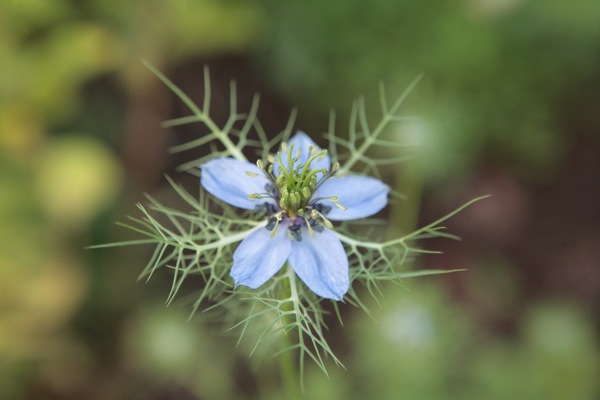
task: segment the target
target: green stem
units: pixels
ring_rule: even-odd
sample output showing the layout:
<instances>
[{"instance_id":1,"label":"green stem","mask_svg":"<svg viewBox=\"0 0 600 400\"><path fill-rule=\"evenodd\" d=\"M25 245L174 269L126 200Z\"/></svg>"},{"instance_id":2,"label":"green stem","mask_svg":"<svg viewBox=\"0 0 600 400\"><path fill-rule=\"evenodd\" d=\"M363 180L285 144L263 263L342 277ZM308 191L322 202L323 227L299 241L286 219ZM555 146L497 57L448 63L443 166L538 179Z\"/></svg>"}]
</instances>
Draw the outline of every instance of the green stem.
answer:
<instances>
[{"instance_id":1,"label":"green stem","mask_svg":"<svg viewBox=\"0 0 600 400\"><path fill-rule=\"evenodd\" d=\"M292 351L287 350L279 355L281 374L283 395L282 397L287 399L294 400L301 398L300 392L300 388L298 380L298 372L295 367L296 363ZM282 348L286 348L290 347L291 343L290 337L284 333L282 336Z\"/></svg>"},{"instance_id":2,"label":"green stem","mask_svg":"<svg viewBox=\"0 0 600 400\"><path fill-rule=\"evenodd\" d=\"M296 368L296 362L293 351L288 349L294 346L291 335L296 331L282 331L281 340L281 348L282 352L279 356L281 373L282 387L286 399L296 400L302 398L298 378L299 374ZM297 311L296 307L298 296L294 271L287 262L284 268L288 268L286 274L288 284L283 287L281 294L281 298L284 302L282 308L282 312L286 313L283 317L283 327L295 326L296 322L293 318Z\"/></svg>"}]
</instances>

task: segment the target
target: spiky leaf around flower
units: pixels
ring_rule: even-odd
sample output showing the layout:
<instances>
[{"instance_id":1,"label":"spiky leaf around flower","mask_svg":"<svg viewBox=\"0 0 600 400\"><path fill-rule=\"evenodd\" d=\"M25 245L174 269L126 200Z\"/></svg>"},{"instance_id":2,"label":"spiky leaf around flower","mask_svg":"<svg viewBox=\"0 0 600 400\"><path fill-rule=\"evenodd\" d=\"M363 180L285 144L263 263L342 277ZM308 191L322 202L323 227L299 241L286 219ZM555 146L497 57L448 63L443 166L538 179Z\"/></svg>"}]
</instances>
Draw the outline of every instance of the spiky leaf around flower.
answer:
<instances>
[{"instance_id":1,"label":"spiky leaf around flower","mask_svg":"<svg viewBox=\"0 0 600 400\"><path fill-rule=\"evenodd\" d=\"M296 135L280 153L284 157L272 159L273 149L291 135L295 114L291 114L289 122L283 131L270 139L257 119L258 95L247 113L238 113L236 88L232 83L229 119L221 127L210 117L211 89L208 68L204 74L204 98L201 105L196 104L157 69L145 63L191 111L191 115L165 122L170 127L191 123L201 124L198 138L173 150L183 153L205 145L219 150L185 163L181 169L193 172L202 164L203 190L195 197L169 179L174 189L189 206L188 210L173 209L151 198L149 207L139 206L143 216L125 225L146 238L95 247L153 245L155 249L141 277L149 278L164 268L170 272L172 287L167 300L170 304L189 277L200 276L204 282L193 304L193 310L222 310L221 320L231 323L230 329L255 343L252 354L273 337L285 336L291 343L281 351L297 351L301 373L308 358L326 372L326 359L342 365L328 344L324 316L331 311L326 304L331 303L341 322L341 311L336 302L328 302L323 299L341 299L368 312L358 286L364 286L375 299L380 297L385 282L399 282L407 278L453 271L417 271L404 269L406 262L416 255L429 252L416 246L416 240L433 237L452 237L441 225L445 220L481 198L475 199L447 215L409 234L390 240L374 240L375 234L360 233L360 225L350 230L353 221L376 213L386 205L389 188L379 180L379 167L402 159L378 159L371 156L376 148L400 145L381 138L388 127L402 122L403 117L398 114L401 105L418 80L414 81L394 103L389 106L382 89L380 101L383 117L371 128L362 98L355 103L351 117L348 140L335 135L332 122L325 136L329 142L328 152L322 155L307 135ZM310 162L305 175L286 177L285 170ZM299 218L313 219L297 230L289 229ZM254 165L244 154L258 154L258 162ZM307 149L312 145L313 150L295 155L292 148ZM278 209L286 212L287 219L275 217ZM333 172L326 185L317 183ZM280 268L284 260L288 260L292 267ZM264 176L265 166L272 179ZM233 280L248 287L234 285ZM320 203L332 208L326 211ZM332 221L343 221L334 227Z\"/></svg>"}]
</instances>

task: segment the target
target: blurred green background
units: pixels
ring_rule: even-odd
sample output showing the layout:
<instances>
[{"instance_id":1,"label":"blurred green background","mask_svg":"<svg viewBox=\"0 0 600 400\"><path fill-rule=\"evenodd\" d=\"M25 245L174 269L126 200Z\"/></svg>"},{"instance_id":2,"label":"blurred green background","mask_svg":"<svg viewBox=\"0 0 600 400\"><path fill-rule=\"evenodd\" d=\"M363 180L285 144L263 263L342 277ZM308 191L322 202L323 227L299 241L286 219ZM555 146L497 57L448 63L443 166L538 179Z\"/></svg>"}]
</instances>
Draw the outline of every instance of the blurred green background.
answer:
<instances>
[{"instance_id":1,"label":"blurred green background","mask_svg":"<svg viewBox=\"0 0 600 400\"><path fill-rule=\"evenodd\" d=\"M214 329L200 316L187 322L189 310L185 305L164 306L171 278L164 272L146 284L136 282L151 249L84 250L89 245L136 237L113 223L137 212L134 206L147 192L177 207L178 201L163 177L166 172L195 192L199 183L192 177L173 171L185 158L169 154L168 148L200 133L189 127L173 130L160 128L161 121L186 113L184 107L139 61L147 58L195 99L202 99L202 68L209 65L213 82L213 117L219 122L228 116L229 81L238 81L240 110L247 109L255 91L262 93L259 117L270 135L284 128L291 108L299 106L298 127L318 138L327 128L329 109L337 110L337 133L344 135L352 99L364 94L377 121L377 83L383 82L390 97L398 95L421 71L426 75L405 104L405 114L422 117L385 134L418 145L403 167L384 171L387 180L408 197L390 206L391 231L398 233L435 219L476 195L493 194L449 222L450 231L464 238L460 243L439 239L425 244L446 254L418 259L420 268L468 268L467 272L406 282L408 288L389 287L380 307L370 303L376 322L357 310L345 306L346 325L331 324L330 341L349 370L331 368L329 379L312 367L305 373L307 399L598 399L600 395L600 73L600 3L596 0L465 0L452 2L380 0L376 1L174 0L7 0L0 3L0 399L282 399L276 360L269 357L248 359L246 348L235 349L236 338ZM190 294L199 282L188 282Z\"/></svg>"}]
</instances>

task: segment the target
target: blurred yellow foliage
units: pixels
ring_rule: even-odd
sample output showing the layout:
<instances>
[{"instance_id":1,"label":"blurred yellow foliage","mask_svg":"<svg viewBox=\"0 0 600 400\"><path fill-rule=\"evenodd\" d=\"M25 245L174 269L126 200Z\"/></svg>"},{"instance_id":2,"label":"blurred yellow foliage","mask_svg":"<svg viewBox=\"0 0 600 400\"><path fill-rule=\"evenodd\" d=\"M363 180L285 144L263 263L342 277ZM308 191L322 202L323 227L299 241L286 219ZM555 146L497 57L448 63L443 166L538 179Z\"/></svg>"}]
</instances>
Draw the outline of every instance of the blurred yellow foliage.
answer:
<instances>
[{"instance_id":1,"label":"blurred yellow foliage","mask_svg":"<svg viewBox=\"0 0 600 400\"><path fill-rule=\"evenodd\" d=\"M44 129L38 117L32 109L22 104L10 104L3 108L0 108L0 154L6 157L10 157L14 161L18 160L22 163L26 163L31 160L32 152L42 144L45 133Z\"/></svg>"},{"instance_id":2,"label":"blurred yellow foliage","mask_svg":"<svg viewBox=\"0 0 600 400\"><path fill-rule=\"evenodd\" d=\"M102 145L94 139L78 136L69 136L52 141L44 150L37 162L35 181L35 186L41 206L50 218L60 226L77 229L87 226L95 215L114 201L120 190L123 179L122 171L115 157Z\"/></svg>"},{"instance_id":3,"label":"blurred yellow foliage","mask_svg":"<svg viewBox=\"0 0 600 400\"><path fill-rule=\"evenodd\" d=\"M0 357L23 359L43 356L43 351L49 343L59 339L62 330L78 307L86 292L89 271L77 255L68 253L65 244L71 235L87 227L95 216L117 198L122 182L121 168L115 157L105 146L95 139L72 135L56 139L45 139L41 126L35 119L29 119L27 108L14 107L3 110L0 161L0 217L4 223L0 227Z\"/></svg>"},{"instance_id":4,"label":"blurred yellow foliage","mask_svg":"<svg viewBox=\"0 0 600 400\"><path fill-rule=\"evenodd\" d=\"M109 133L101 130L90 132L90 126L97 127L95 111L85 109L86 84L108 72L125 93L140 92L155 79L141 64L140 59L149 59L156 63L219 51L246 48L255 42L262 25L261 15L255 4L237 1L191 0L160 1L152 0L115 1L91 0L85 4L63 0L9 0L0 2L0 172L0 331L0 378L0 397L19 387L9 377L19 369L1 360L28 361L35 359L52 371L57 365L61 370L47 380L65 376L59 363L48 363L50 358L63 359L58 353L72 351L71 346L64 346L69 321L87 294L89 265L69 245L75 236L87 234L97 216L114 205L123 186L123 169L115 154L96 135Z\"/></svg>"},{"instance_id":5,"label":"blurred yellow foliage","mask_svg":"<svg viewBox=\"0 0 600 400\"><path fill-rule=\"evenodd\" d=\"M49 257L38 269L27 268L16 259L9 263L4 259L0 274L0 356L7 356L11 358L34 357L43 357L44 349L54 339L78 307L87 287L87 277L84 268L78 262L63 255Z\"/></svg>"}]
</instances>

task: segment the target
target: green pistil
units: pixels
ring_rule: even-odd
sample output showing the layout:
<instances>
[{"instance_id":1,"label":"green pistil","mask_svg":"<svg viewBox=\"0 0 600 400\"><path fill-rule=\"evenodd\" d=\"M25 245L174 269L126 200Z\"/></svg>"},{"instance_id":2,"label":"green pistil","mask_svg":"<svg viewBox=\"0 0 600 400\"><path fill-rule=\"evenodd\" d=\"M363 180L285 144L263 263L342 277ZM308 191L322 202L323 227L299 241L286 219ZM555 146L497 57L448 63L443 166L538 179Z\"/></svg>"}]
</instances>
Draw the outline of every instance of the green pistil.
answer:
<instances>
[{"instance_id":1,"label":"green pistil","mask_svg":"<svg viewBox=\"0 0 600 400\"><path fill-rule=\"evenodd\" d=\"M319 153L313 152L312 146L310 149L311 153L313 153L306 162L302 172L301 179L302 180L306 179L310 179L311 175L315 175L320 172L327 173L326 169L322 169L311 171L310 166L311 162L315 160L317 158L321 158L321 159L327 154L327 150L323 150Z\"/></svg>"},{"instance_id":2,"label":"green pistil","mask_svg":"<svg viewBox=\"0 0 600 400\"><path fill-rule=\"evenodd\" d=\"M300 155L293 157L294 145L283 143L279 152L274 156L267 157L270 164L266 168L261 160L257 160L257 167L264 172L277 189L280 212L276 214L274 219L270 220L269 226L273 233L277 231L277 227L284 214L291 219L302 218L306 223L309 235L314 236L313 224L322 225L331 229L333 224L319 211L314 208L318 201L330 201L337 207L344 210L344 206L338 203L339 198L335 196L311 199L316 189L326 180L333 178L339 167L339 163L334 163L329 172L324 168L318 169L311 169L311 163L317 159L321 159L326 156L327 150L316 152L313 147L309 148L310 155L304 164L298 163ZM255 193L248 195L249 199L256 200L266 198L276 199L275 193ZM278 165L277 178L273 173L273 164L277 159ZM246 172L249 177L256 177L256 173ZM283 157L287 157L287 167L284 168ZM319 173L323 174L320 180L316 180Z\"/></svg>"},{"instance_id":3,"label":"green pistil","mask_svg":"<svg viewBox=\"0 0 600 400\"><path fill-rule=\"evenodd\" d=\"M327 174L326 169L311 170L310 165L315 159L324 157L327 153L326 149L317 153L310 149L311 155L304 164L297 164L299 158L293 157L294 145L292 144L288 149L287 145L282 145L282 151L277 153L277 159L279 163L279 174L275 182L279 190L280 196L279 206L292 218L303 215L304 210L318 183L316 176L319 173ZM287 168L283 167L283 163L282 152L287 152Z\"/></svg>"}]
</instances>

